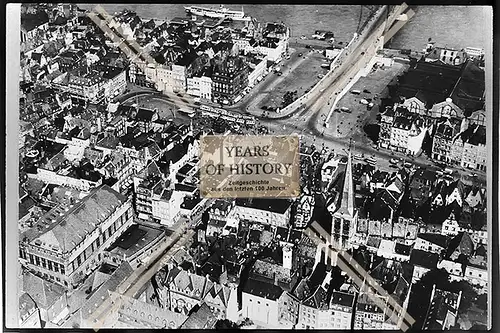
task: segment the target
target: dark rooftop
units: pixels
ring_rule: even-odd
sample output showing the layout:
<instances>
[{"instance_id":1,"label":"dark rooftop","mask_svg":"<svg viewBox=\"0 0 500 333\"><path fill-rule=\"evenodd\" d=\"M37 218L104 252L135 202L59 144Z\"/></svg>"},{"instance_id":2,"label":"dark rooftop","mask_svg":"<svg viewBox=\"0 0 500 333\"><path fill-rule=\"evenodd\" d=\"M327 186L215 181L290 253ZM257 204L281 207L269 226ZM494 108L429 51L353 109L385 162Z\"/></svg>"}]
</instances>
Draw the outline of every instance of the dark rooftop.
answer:
<instances>
[{"instance_id":1,"label":"dark rooftop","mask_svg":"<svg viewBox=\"0 0 500 333\"><path fill-rule=\"evenodd\" d=\"M282 288L278 286L265 282L252 279L248 279L244 286L242 291L245 293L271 300L276 301L280 297L283 292Z\"/></svg>"},{"instance_id":2,"label":"dark rooftop","mask_svg":"<svg viewBox=\"0 0 500 333\"><path fill-rule=\"evenodd\" d=\"M283 214L289 209L291 205L291 201L284 199L236 199L236 206L247 207L277 213Z\"/></svg>"},{"instance_id":3,"label":"dark rooftop","mask_svg":"<svg viewBox=\"0 0 500 333\"><path fill-rule=\"evenodd\" d=\"M415 249L411 251L410 259L410 263L411 265L424 267L430 269L436 268L439 260L439 255L436 253L429 252L420 250L415 250Z\"/></svg>"}]
</instances>

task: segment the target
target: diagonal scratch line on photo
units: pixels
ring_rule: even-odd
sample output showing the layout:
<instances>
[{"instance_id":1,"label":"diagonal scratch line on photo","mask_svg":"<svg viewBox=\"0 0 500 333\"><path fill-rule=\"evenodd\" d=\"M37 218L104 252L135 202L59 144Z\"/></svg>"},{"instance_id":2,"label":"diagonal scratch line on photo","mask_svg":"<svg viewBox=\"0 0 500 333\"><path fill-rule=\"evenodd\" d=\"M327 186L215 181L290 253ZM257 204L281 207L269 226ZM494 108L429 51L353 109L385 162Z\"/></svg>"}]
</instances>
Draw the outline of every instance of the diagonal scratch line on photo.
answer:
<instances>
[{"instance_id":1,"label":"diagonal scratch line on photo","mask_svg":"<svg viewBox=\"0 0 500 333\"><path fill-rule=\"evenodd\" d=\"M148 54L147 50L143 48L134 40L127 40L118 29L114 29L112 26L116 22L113 17L106 12L100 5L96 5L95 12L89 12L87 15L112 41L116 43L121 50L128 56L130 60L136 64L150 80L154 82L154 80L148 73L147 68L157 69L162 67ZM94 323L93 328L96 332L104 325L105 317L119 310L122 300L116 293L112 293L89 317L90 321ZM189 104L183 101L174 94L170 94L163 92L166 95L179 107L188 106ZM132 280L133 282L138 276L137 270L133 275L129 277L126 281Z\"/></svg>"},{"instance_id":2,"label":"diagonal scratch line on photo","mask_svg":"<svg viewBox=\"0 0 500 333\"><path fill-rule=\"evenodd\" d=\"M118 45L118 46L130 60L132 62L137 65L148 78L151 81L159 84L158 80L153 77L148 69L152 71L162 67L154 58L150 56L147 50L139 45L135 39L128 39L120 32L121 28L114 28L116 22L113 16L106 12L101 5L96 5L95 10L88 13L88 17L114 42ZM187 107L191 105L185 102L175 94L163 91L163 94L173 101L174 104L180 108ZM172 79L168 76L169 84L172 87ZM189 99L191 97L185 97Z\"/></svg>"},{"instance_id":3,"label":"diagonal scratch line on photo","mask_svg":"<svg viewBox=\"0 0 500 333\"><path fill-rule=\"evenodd\" d=\"M338 259L337 263L340 268L347 273L350 278L355 282L360 289L360 291L374 289L379 295L369 292L365 294L382 309L387 309L386 315L404 331L408 330L415 321L415 319L409 315L393 297L384 289L359 265L355 259L337 244L331 244L325 254L330 258L336 255ZM329 239L330 235L320 226L318 222L314 221L304 232L307 236L311 238L316 245L328 245L325 241ZM386 304L380 297L387 298Z\"/></svg>"}]
</instances>

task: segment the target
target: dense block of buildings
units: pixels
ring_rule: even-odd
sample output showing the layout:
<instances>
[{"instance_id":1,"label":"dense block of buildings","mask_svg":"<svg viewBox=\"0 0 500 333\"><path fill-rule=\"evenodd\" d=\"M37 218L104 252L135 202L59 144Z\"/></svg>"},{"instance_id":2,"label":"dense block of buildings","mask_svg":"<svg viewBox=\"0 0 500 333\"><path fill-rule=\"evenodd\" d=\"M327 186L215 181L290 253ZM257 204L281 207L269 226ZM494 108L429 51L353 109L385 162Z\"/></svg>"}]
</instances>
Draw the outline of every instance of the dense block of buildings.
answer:
<instances>
[{"instance_id":1,"label":"dense block of buildings","mask_svg":"<svg viewBox=\"0 0 500 333\"><path fill-rule=\"evenodd\" d=\"M133 209L130 200L113 190L106 184L92 191L87 197L68 205L55 207L37 221L35 226L20 236L20 259L26 268L42 276L46 279L70 288L77 286L82 279L103 262L102 251L121 235L133 223Z\"/></svg>"}]
</instances>

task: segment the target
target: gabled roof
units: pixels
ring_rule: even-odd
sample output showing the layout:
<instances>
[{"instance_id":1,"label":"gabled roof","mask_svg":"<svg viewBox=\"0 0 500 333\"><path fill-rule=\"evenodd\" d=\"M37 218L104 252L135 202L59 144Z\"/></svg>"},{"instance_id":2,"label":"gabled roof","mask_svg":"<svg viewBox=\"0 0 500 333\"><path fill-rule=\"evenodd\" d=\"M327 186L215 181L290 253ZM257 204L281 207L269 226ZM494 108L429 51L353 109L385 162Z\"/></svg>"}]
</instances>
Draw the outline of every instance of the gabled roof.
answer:
<instances>
[{"instance_id":1,"label":"gabled roof","mask_svg":"<svg viewBox=\"0 0 500 333\"><path fill-rule=\"evenodd\" d=\"M64 295L65 291L64 287L54 283L47 281L42 278L35 275L29 272L25 272L23 276L21 289L26 293L32 298L38 308L47 310L58 300Z\"/></svg>"},{"instance_id":2,"label":"gabled roof","mask_svg":"<svg viewBox=\"0 0 500 333\"><path fill-rule=\"evenodd\" d=\"M152 121L152 119L156 112L153 110L143 108L139 108L138 110L135 118L137 121L150 122Z\"/></svg>"},{"instance_id":3,"label":"gabled roof","mask_svg":"<svg viewBox=\"0 0 500 333\"><path fill-rule=\"evenodd\" d=\"M18 322L22 322L28 314L30 314L33 310L37 309L37 307L33 299L26 293L22 293L22 294L19 298L19 303L18 301L19 307L19 317L20 321Z\"/></svg>"},{"instance_id":4,"label":"gabled roof","mask_svg":"<svg viewBox=\"0 0 500 333\"><path fill-rule=\"evenodd\" d=\"M423 267L429 269L437 268L437 264L439 260L439 255L436 253L428 252L426 251L413 249L410 255L410 264L417 266Z\"/></svg>"},{"instance_id":5,"label":"gabled roof","mask_svg":"<svg viewBox=\"0 0 500 333\"><path fill-rule=\"evenodd\" d=\"M328 295L327 290L320 285L316 289L314 293L309 297L303 301L303 305L317 309L328 309L329 305L329 299Z\"/></svg>"},{"instance_id":6,"label":"gabled roof","mask_svg":"<svg viewBox=\"0 0 500 333\"><path fill-rule=\"evenodd\" d=\"M277 301L283 292L282 288L273 284L252 279L248 279L243 288L243 293L252 294L252 295L267 299L274 301Z\"/></svg>"},{"instance_id":7,"label":"gabled roof","mask_svg":"<svg viewBox=\"0 0 500 333\"><path fill-rule=\"evenodd\" d=\"M202 303L202 305L194 312L190 315L186 321L182 324L181 329L211 329L215 327L215 323L217 322L217 318L206 303Z\"/></svg>"},{"instance_id":8,"label":"gabled roof","mask_svg":"<svg viewBox=\"0 0 500 333\"><path fill-rule=\"evenodd\" d=\"M457 256L462 254L468 257L472 255L474 251L474 243L470 236L467 232L461 232L453 238L450 242L447 250L446 257L448 258L452 256Z\"/></svg>"},{"instance_id":9,"label":"gabled roof","mask_svg":"<svg viewBox=\"0 0 500 333\"><path fill-rule=\"evenodd\" d=\"M431 233L420 233L422 234L418 234L418 238L425 240L431 243L439 246L445 249L448 245L449 239L447 236L439 234Z\"/></svg>"},{"instance_id":10,"label":"gabled roof","mask_svg":"<svg viewBox=\"0 0 500 333\"><path fill-rule=\"evenodd\" d=\"M67 211L61 207L56 207L43 216L33 228L27 231L22 235L22 239L27 242L31 243L36 241L49 247L53 250L60 251L63 253L68 253L78 245L87 235L93 231L115 211L117 207L126 202L127 198L106 185L102 185L80 201L75 203L73 207L70 207Z\"/></svg>"},{"instance_id":11,"label":"gabled roof","mask_svg":"<svg viewBox=\"0 0 500 333\"><path fill-rule=\"evenodd\" d=\"M88 318L109 296L111 292L115 291L118 286L128 277L132 274L133 270L129 263L127 261L123 261L120 265L111 275L92 295L83 305L80 310L84 318Z\"/></svg>"},{"instance_id":12,"label":"gabled roof","mask_svg":"<svg viewBox=\"0 0 500 333\"><path fill-rule=\"evenodd\" d=\"M21 26L24 30L29 31L30 31L44 24L49 22L49 18L47 13L44 11L39 11L35 14L22 14L21 17Z\"/></svg>"}]
</instances>

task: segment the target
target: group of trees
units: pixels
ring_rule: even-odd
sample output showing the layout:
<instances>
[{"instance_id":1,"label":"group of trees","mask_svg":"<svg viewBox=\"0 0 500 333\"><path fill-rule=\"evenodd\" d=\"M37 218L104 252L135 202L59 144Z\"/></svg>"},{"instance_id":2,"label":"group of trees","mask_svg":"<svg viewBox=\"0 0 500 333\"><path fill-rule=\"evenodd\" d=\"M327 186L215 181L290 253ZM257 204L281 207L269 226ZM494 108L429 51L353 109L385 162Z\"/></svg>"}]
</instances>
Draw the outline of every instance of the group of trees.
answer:
<instances>
[{"instance_id":1,"label":"group of trees","mask_svg":"<svg viewBox=\"0 0 500 333\"><path fill-rule=\"evenodd\" d=\"M297 90L293 91L286 91L283 97L282 108L284 108L294 102L298 97L298 91Z\"/></svg>"},{"instance_id":2,"label":"group of trees","mask_svg":"<svg viewBox=\"0 0 500 333\"><path fill-rule=\"evenodd\" d=\"M450 281L449 273L443 269L434 269L425 274L417 283L412 286L408 311L411 316L416 320L413 327L416 331L421 329L424 322L431 299L430 300L433 285L436 285L436 289L448 291L456 293L462 292L460 303L457 315L466 314L474 305L480 309L486 310L487 306L487 298L486 294L479 295L471 284L465 280L457 281Z\"/></svg>"}]
</instances>

